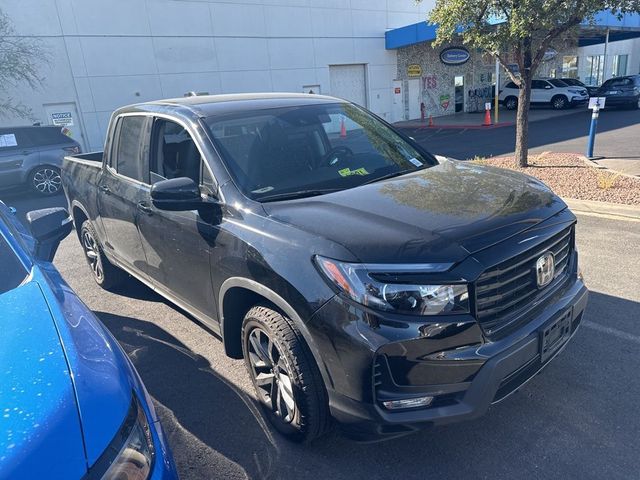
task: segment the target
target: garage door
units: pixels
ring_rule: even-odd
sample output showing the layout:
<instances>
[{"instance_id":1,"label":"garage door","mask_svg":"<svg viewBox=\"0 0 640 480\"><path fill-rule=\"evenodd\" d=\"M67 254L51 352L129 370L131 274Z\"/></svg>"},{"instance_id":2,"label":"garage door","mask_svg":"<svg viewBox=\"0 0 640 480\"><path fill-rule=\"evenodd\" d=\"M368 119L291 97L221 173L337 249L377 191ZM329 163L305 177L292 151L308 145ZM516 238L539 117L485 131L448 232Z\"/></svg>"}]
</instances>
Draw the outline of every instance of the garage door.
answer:
<instances>
[{"instance_id":1,"label":"garage door","mask_svg":"<svg viewBox=\"0 0 640 480\"><path fill-rule=\"evenodd\" d=\"M367 101L365 75L365 64L357 64L355 65L345 65L329 66L330 74L330 81L331 95L340 98L348 100L362 106L367 106Z\"/></svg>"}]
</instances>

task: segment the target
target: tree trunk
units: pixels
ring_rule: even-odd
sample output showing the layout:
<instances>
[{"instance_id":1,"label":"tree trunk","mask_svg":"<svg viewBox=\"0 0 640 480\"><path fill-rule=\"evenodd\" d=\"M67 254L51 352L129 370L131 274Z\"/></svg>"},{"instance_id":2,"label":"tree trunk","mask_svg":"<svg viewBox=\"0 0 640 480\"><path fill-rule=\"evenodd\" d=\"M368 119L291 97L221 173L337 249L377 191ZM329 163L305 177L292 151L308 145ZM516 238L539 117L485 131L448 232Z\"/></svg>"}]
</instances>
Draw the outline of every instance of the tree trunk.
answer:
<instances>
[{"instance_id":1,"label":"tree trunk","mask_svg":"<svg viewBox=\"0 0 640 480\"><path fill-rule=\"evenodd\" d=\"M520 167L527 167L528 145L528 124L530 101L532 76L526 69L522 74L521 79L522 83L519 90L517 109L516 128L516 138L515 155L517 163Z\"/></svg>"}]
</instances>

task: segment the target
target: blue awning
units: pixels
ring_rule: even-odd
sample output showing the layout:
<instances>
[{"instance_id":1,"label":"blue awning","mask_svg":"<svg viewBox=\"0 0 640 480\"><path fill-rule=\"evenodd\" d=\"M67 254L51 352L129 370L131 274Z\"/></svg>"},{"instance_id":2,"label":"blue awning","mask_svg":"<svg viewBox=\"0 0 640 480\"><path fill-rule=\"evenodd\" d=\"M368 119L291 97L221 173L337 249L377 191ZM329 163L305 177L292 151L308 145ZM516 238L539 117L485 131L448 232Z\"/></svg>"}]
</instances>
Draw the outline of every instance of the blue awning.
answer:
<instances>
[{"instance_id":1,"label":"blue awning","mask_svg":"<svg viewBox=\"0 0 640 480\"><path fill-rule=\"evenodd\" d=\"M435 40L436 37L437 25L428 23L425 21L390 30L385 33L385 46L387 50L395 49L411 45ZM587 30L595 28L602 29L608 28L615 31L640 31L640 14L626 14L620 19L608 11L602 11L595 16L595 23L583 22L581 26L583 30Z\"/></svg>"}]
</instances>

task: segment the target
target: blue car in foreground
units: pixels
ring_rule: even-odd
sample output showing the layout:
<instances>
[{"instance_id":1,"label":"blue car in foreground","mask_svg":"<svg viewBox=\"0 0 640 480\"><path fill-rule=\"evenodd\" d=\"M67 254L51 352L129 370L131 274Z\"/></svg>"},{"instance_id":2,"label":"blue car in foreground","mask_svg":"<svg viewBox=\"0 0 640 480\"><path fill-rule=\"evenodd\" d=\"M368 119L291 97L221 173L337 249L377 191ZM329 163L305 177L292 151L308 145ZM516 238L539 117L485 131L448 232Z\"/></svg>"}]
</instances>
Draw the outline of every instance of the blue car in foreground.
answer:
<instances>
[{"instance_id":1,"label":"blue car in foreground","mask_svg":"<svg viewBox=\"0 0 640 480\"><path fill-rule=\"evenodd\" d=\"M51 262L60 241L71 232L71 219L64 208L56 208L28 212L27 217L30 233L21 225L6 206L0 203L0 479L122 479L133 480L178 478L173 460L150 398L133 366L114 338L64 281Z\"/></svg>"}]
</instances>

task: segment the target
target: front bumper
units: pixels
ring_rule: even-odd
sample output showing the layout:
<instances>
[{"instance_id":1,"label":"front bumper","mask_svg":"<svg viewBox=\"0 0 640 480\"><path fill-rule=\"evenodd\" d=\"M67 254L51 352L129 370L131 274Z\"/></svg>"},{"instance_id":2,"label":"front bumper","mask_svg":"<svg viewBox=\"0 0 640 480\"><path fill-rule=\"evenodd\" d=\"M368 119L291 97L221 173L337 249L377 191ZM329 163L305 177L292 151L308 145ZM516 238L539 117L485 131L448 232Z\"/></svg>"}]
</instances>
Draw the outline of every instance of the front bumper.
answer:
<instances>
[{"instance_id":1,"label":"front bumper","mask_svg":"<svg viewBox=\"0 0 640 480\"><path fill-rule=\"evenodd\" d=\"M482 340L477 323L459 322L448 326L441 331L440 351L430 351L424 338L409 339L408 335L399 330L397 342L375 345L375 337L367 335L368 326L358 328L358 341L346 327L334 338L333 347L343 354L334 357L327 355L328 370L335 372L339 368L346 369L347 375L332 375L328 389L331 413L351 437L361 440L368 440L401 436L425 427L473 419L485 413L491 404L498 402L514 392L546 366L566 345L569 338L573 336L582 320L589 292L574 272L565 287L546 302L525 325L503 338L493 341ZM550 351L541 355L541 332L561 317L570 318L570 333ZM434 399L430 407L393 411L387 410L382 405L382 400L433 395ZM345 307L344 301L337 297L317 312L318 321L331 322L329 317ZM348 346L345 342L349 336L353 339Z\"/></svg>"}]
</instances>

